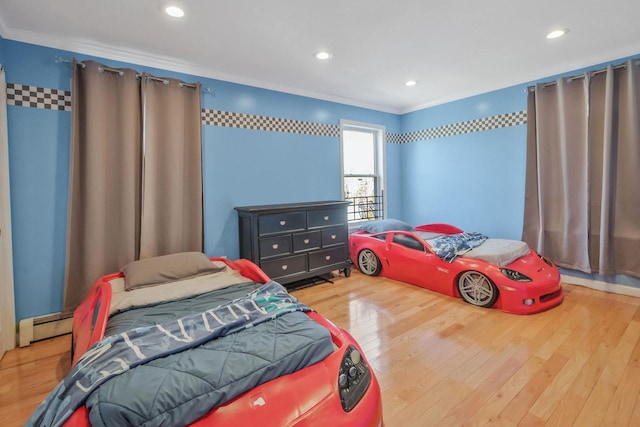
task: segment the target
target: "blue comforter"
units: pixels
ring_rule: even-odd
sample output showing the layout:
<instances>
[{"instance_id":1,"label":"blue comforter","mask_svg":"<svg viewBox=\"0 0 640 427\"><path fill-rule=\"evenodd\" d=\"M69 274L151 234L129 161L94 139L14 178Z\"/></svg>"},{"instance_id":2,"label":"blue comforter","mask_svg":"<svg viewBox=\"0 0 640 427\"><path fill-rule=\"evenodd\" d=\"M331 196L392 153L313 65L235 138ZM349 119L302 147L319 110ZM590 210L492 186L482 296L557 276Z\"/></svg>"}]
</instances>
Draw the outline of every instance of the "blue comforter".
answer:
<instances>
[{"instance_id":1,"label":"blue comforter","mask_svg":"<svg viewBox=\"0 0 640 427\"><path fill-rule=\"evenodd\" d=\"M453 262L457 257L482 244L488 237L480 233L474 232L449 235L444 235L428 241L438 257L448 262Z\"/></svg>"},{"instance_id":2,"label":"blue comforter","mask_svg":"<svg viewBox=\"0 0 640 427\"><path fill-rule=\"evenodd\" d=\"M59 426L79 407L86 402L93 425L184 425L196 420L213 408L257 385L324 359L332 350L329 333L302 313L311 309L300 303L279 284L270 282L239 299L165 323L138 327L106 337L88 351L27 422L28 426ZM278 335L286 337L291 327L295 332L313 330L311 335L298 344L291 344L284 340L279 343L271 338ZM154 306L140 309L144 312L173 312L172 305L163 304L160 308ZM121 314L138 319L145 316L136 310ZM183 307L191 307L189 299L174 302ZM237 366L230 359L239 360L241 367ZM322 346L317 348L315 342L323 342ZM262 331L267 337L257 337Z\"/></svg>"}]
</instances>

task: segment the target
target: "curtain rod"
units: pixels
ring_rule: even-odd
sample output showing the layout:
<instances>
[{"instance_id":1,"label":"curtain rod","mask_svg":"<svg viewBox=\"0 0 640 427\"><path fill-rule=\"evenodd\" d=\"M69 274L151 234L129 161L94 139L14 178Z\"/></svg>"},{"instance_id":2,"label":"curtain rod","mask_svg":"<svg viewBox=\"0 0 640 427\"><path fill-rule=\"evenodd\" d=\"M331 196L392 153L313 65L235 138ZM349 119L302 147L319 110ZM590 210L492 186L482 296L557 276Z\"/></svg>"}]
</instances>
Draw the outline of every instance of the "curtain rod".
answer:
<instances>
[{"instance_id":1,"label":"curtain rod","mask_svg":"<svg viewBox=\"0 0 640 427\"><path fill-rule=\"evenodd\" d=\"M569 82L574 81L572 80L582 79L587 77L587 75L594 76L606 72L607 68L598 70L592 71L577 75L568 77L560 77L565 79ZM541 84L543 88L551 86L557 85L557 80L555 81L547 82ZM627 67L627 63L624 63L613 66L613 69L619 69ZM527 91L534 91L537 85L527 86ZM640 60L634 63L634 65L640 65Z\"/></svg>"},{"instance_id":2,"label":"curtain rod","mask_svg":"<svg viewBox=\"0 0 640 427\"><path fill-rule=\"evenodd\" d=\"M101 66L97 68L101 72L107 71L116 73L123 77L124 72L121 70L104 66ZM54 61L57 63L72 63L73 61L56 55ZM147 78L167 84L169 83L168 80L153 76L146 75ZM195 84L180 82L178 87L186 87L195 89L198 86ZM202 92L209 93L213 93L213 89L210 87L202 87ZM87 66L83 62L79 61L77 62L83 69ZM136 74L136 78L140 78L144 74Z\"/></svg>"}]
</instances>

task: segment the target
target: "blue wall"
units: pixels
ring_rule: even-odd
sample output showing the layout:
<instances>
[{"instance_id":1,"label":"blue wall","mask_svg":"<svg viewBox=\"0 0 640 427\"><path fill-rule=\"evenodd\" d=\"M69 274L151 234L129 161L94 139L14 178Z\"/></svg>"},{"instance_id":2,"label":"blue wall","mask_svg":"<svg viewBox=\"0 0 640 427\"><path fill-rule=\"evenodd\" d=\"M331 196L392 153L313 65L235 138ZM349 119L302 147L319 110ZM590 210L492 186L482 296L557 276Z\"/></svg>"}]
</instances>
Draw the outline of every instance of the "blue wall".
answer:
<instances>
[{"instance_id":1,"label":"blue wall","mask_svg":"<svg viewBox=\"0 0 640 427\"><path fill-rule=\"evenodd\" d=\"M445 222L454 224L464 229L478 231L495 237L520 239L522 231L524 193L526 142L526 125L501 128L409 143L403 147L402 160L405 172L402 178L403 200L402 210L408 223L417 224ZM469 98L410 113L402 116L402 132L405 133L514 112L526 110L526 94L523 88L515 87Z\"/></svg>"},{"instance_id":2,"label":"blue wall","mask_svg":"<svg viewBox=\"0 0 640 427\"><path fill-rule=\"evenodd\" d=\"M337 137L203 125L203 163L205 226L205 252L210 256L221 255L236 259L239 253L237 217L233 206L272 203L340 199L340 145ZM70 128L71 112L8 105L8 118L16 318L20 319L61 311L65 260ZM67 59L75 57L80 60L92 59L113 67L128 67L160 76L175 77L189 82L198 81L214 93L203 93L202 107L208 109L335 125L342 119L385 125L388 132L398 132L400 119L396 115L194 76L98 58L22 43L0 39L8 83L70 91L71 64L57 61L55 57ZM400 149L394 146L387 154L388 169L396 171L395 163L400 163ZM400 184L397 174L391 173L388 179L389 194L400 195ZM401 202L397 196L388 198L390 213L399 216Z\"/></svg>"}]
</instances>

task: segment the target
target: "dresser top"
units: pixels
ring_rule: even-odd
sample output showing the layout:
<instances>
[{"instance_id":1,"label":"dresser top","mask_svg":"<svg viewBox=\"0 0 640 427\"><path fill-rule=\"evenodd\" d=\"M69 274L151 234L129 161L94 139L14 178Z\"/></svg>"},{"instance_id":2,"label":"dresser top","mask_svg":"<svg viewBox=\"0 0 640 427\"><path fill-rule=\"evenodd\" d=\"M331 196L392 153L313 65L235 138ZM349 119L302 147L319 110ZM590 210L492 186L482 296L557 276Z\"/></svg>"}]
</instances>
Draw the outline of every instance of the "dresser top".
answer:
<instances>
[{"instance_id":1,"label":"dresser top","mask_svg":"<svg viewBox=\"0 0 640 427\"><path fill-rule=\"evenodd\" d=\"M352 203L349 201L318 201L314 202L291 203L283 204L260 205L250 206L234 207L238 212L253 213L267 213L272 211L276 211L280 212L285 211L291 211L318 208L346 206Z\"/></svg>"}]
</instances>

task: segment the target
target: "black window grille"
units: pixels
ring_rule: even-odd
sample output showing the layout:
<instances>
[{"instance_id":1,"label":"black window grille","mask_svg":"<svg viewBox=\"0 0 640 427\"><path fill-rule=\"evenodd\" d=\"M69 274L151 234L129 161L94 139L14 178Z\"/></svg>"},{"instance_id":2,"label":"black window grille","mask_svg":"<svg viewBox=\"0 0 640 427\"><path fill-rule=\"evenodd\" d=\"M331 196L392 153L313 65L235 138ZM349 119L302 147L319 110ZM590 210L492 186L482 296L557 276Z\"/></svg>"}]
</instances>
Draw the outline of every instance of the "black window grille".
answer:
<instances>
[{"instance_id":1,"label":"black window grille","mask_svg":"<svg viewBox=\"0 0 640 427\"><path fill-rule=\"evenodd\" d=\"M348 197L344 199L347 201L351 201L352 203L347 210L349 222L382 219L384 215L383 208L383 196L367 196L365 197Z\"/></svg>"}]
</instances>

